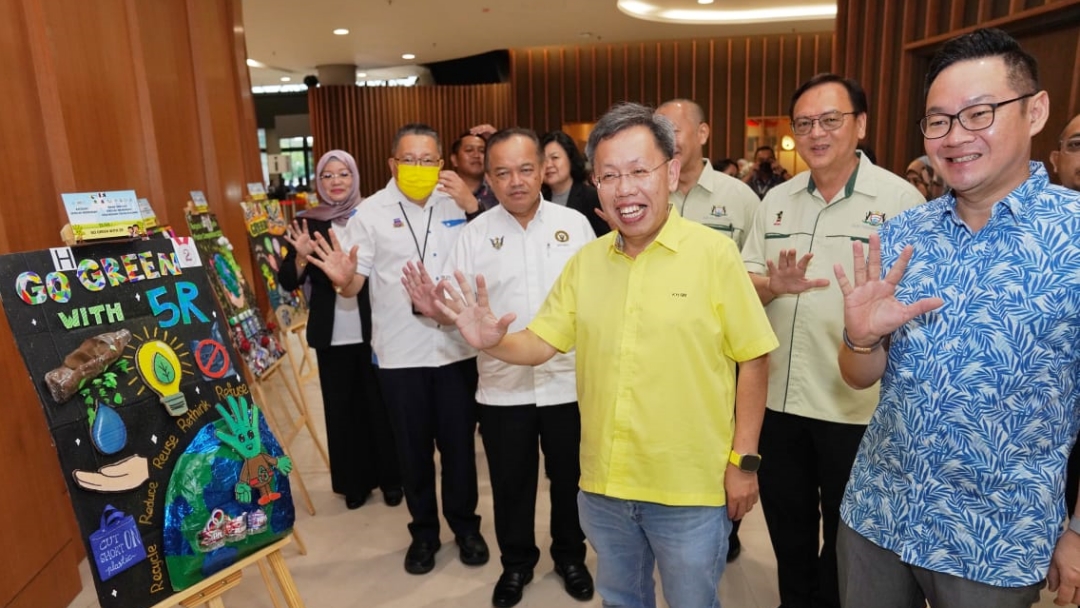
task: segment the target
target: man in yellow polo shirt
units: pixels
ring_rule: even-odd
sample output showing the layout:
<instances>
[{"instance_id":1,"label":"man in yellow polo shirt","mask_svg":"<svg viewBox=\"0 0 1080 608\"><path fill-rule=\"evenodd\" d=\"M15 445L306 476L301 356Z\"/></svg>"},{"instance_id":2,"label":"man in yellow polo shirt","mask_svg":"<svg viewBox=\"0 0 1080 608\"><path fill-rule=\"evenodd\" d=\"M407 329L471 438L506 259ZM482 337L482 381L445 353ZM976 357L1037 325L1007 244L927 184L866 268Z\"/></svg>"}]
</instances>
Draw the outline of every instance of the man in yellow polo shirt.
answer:
<instances>
[{"instance_id":1,"label":"man in yellow polo shirt","mask_svg":"<svg viewBox=\"0 0 1080 608\"><path fill-rule=\"evenodd\" d=\"M603 209L617 230L584 246L567 264L536 317L525 330L507 334L513 314L497 318L488 306L485 281L478 275L476 297L460 273L456 273L462 292L442 307L470 343L502 361L533 366L576 347L577 390L582 420L579 514L582 526L598 557L596 586L606 605L654 607L653 569L658 565L665 598L670 606L718 607L717 585L724 567L731 519L740 519L757 502L757 441L764 409L769 352L778 345L732 240L704 226L680 217L668 200L678 183L680 164L674 156L674 130L669 120L638 104L620 104L603 116L593 129L587 149ZM735 363L742 365L737 389L735 383Z\"/></svg>"},{"instance_id":2,"label":"man in yellow polo shirt","mask_svg":"<svg viewBox=\"0 0 1080 608\"><path fill-rule=\"evenodd\" d=\"M855 148L865 133L868 106L865 93L858 83L829 73L810 78L794 92L790 113L797 151L811 169L771 189L762 201L741 254L782 345L770 359L768 405L761 434L761 504L777 559L781 605L785 608L839 608L837 563L835 550L840 503L862 435L877 403L877 389L858 392L845 383L836 364L843 328L842 293L825 277L832 276L834 263L843 265L851 273L851 241L866 240L885 222L925 199L907 180L874 165Z\"/></svg>"}]
</instances>

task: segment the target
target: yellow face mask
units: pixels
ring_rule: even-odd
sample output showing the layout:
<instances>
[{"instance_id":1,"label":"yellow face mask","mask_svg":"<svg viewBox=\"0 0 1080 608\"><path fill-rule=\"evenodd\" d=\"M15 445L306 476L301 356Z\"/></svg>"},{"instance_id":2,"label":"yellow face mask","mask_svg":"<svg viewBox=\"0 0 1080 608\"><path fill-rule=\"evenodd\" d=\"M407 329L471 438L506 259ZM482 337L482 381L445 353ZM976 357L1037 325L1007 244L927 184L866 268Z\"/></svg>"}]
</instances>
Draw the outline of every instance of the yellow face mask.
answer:
<instances>
[{"instance_id":1,"label":"yellow face mask","mask_svg":"<svg viewBox=\"0 0 1080 608\"><path fill-rule=\"evenodd\" d=\"M430 167L407 165L402 164L397 167L396 183L402 193L410 199L416 201L421 201L430 196L437 184L440 170L438 166Z\"/></svg>"}]
</instances>

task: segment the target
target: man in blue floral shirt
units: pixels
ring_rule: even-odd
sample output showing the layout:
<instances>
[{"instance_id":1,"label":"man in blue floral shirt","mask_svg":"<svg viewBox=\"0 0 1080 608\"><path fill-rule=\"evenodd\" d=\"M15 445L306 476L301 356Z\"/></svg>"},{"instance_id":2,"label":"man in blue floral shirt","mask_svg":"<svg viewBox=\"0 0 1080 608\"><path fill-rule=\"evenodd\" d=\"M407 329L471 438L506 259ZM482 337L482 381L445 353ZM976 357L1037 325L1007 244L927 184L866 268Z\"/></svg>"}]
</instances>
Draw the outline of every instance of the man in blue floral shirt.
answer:
<instances>
[{"instance_id":1,"label":"man in blue floral shirt","mask_svg":"<svg viewBox=\"0 0 1080 608\"><path fill-rule=\"evenodd\" d=\"M1031 138L1044 127L1050 106L1047 93L1039 88L1036 62L1001 30L979 30L949 41L930 63L926 84L926 116L919 122L931 164L953 189L950 194L893 218L870 243L868 260L856 242L853 285L838 267L836 274L844 295L845 343L838 360L846 382L864 388L881 379L881 400L863 439L842 504L838 547L842 604L849 608L936 607L1029 607L1038 600L1045 578L1061 605L1080 601L1080 516L1066 530L1063 494L1065 463L1080 424L1080 194L1051 184L1042 163L1030 162Z\"/></svg>"}]
</instances>

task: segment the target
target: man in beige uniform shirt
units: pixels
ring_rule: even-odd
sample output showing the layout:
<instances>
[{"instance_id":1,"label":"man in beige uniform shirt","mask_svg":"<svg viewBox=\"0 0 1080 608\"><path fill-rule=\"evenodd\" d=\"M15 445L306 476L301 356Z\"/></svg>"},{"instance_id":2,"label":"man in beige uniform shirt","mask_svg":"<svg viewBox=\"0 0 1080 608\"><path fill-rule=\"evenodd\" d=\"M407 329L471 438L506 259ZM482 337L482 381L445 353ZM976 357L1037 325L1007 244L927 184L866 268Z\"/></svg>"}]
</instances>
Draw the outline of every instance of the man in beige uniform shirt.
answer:
<instances>
[{"instance_id":1,"label":"man in beige uniform shirt","mask_svg":"<svg viewBox=\"0 0 1080 608\"><path fill-rule=\"evenodd\" d=\"M908 181L876 166L855 148L865 133L868 107L865 93L857 82L831 74L819 74L800 86L793 95L791 115L797 151L811 169L771 189L759 206L743 249L743 259L781 344L770 360L769 389L760 445L762 461L759 475L763 510L777 558L781 603L784 608L839 607L835 545L841 500L859 444L878 399L878 390L855 391L843 381L836 363L843 330L843 299L839 288L824 277L832 276L834 264L842 264L850 273L852 240L867 241L888 219L925 200Z\"/></svg>"}]
</instances>

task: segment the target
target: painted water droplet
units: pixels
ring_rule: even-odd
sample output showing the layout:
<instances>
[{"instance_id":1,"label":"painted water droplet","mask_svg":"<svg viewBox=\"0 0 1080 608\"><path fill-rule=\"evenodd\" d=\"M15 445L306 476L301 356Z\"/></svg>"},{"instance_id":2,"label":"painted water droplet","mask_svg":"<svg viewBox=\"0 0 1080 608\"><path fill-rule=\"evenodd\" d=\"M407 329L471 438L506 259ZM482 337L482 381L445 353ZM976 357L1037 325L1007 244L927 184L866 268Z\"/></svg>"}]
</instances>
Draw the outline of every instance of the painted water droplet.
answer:
<instances>
[{"instance_id":1,"label":"painted water droplet","mask_svg":"<svg viewBox=\"0 0 1080 608\"><path fill-rule=\"evenodd\" d=\"M125 447L127 439L127 432L126 427L122 419L114 409L105 403L99 401L94 422L91 429L91 438L96 448L104 454L115 454Z\"/></svg>"}]
</instances>

